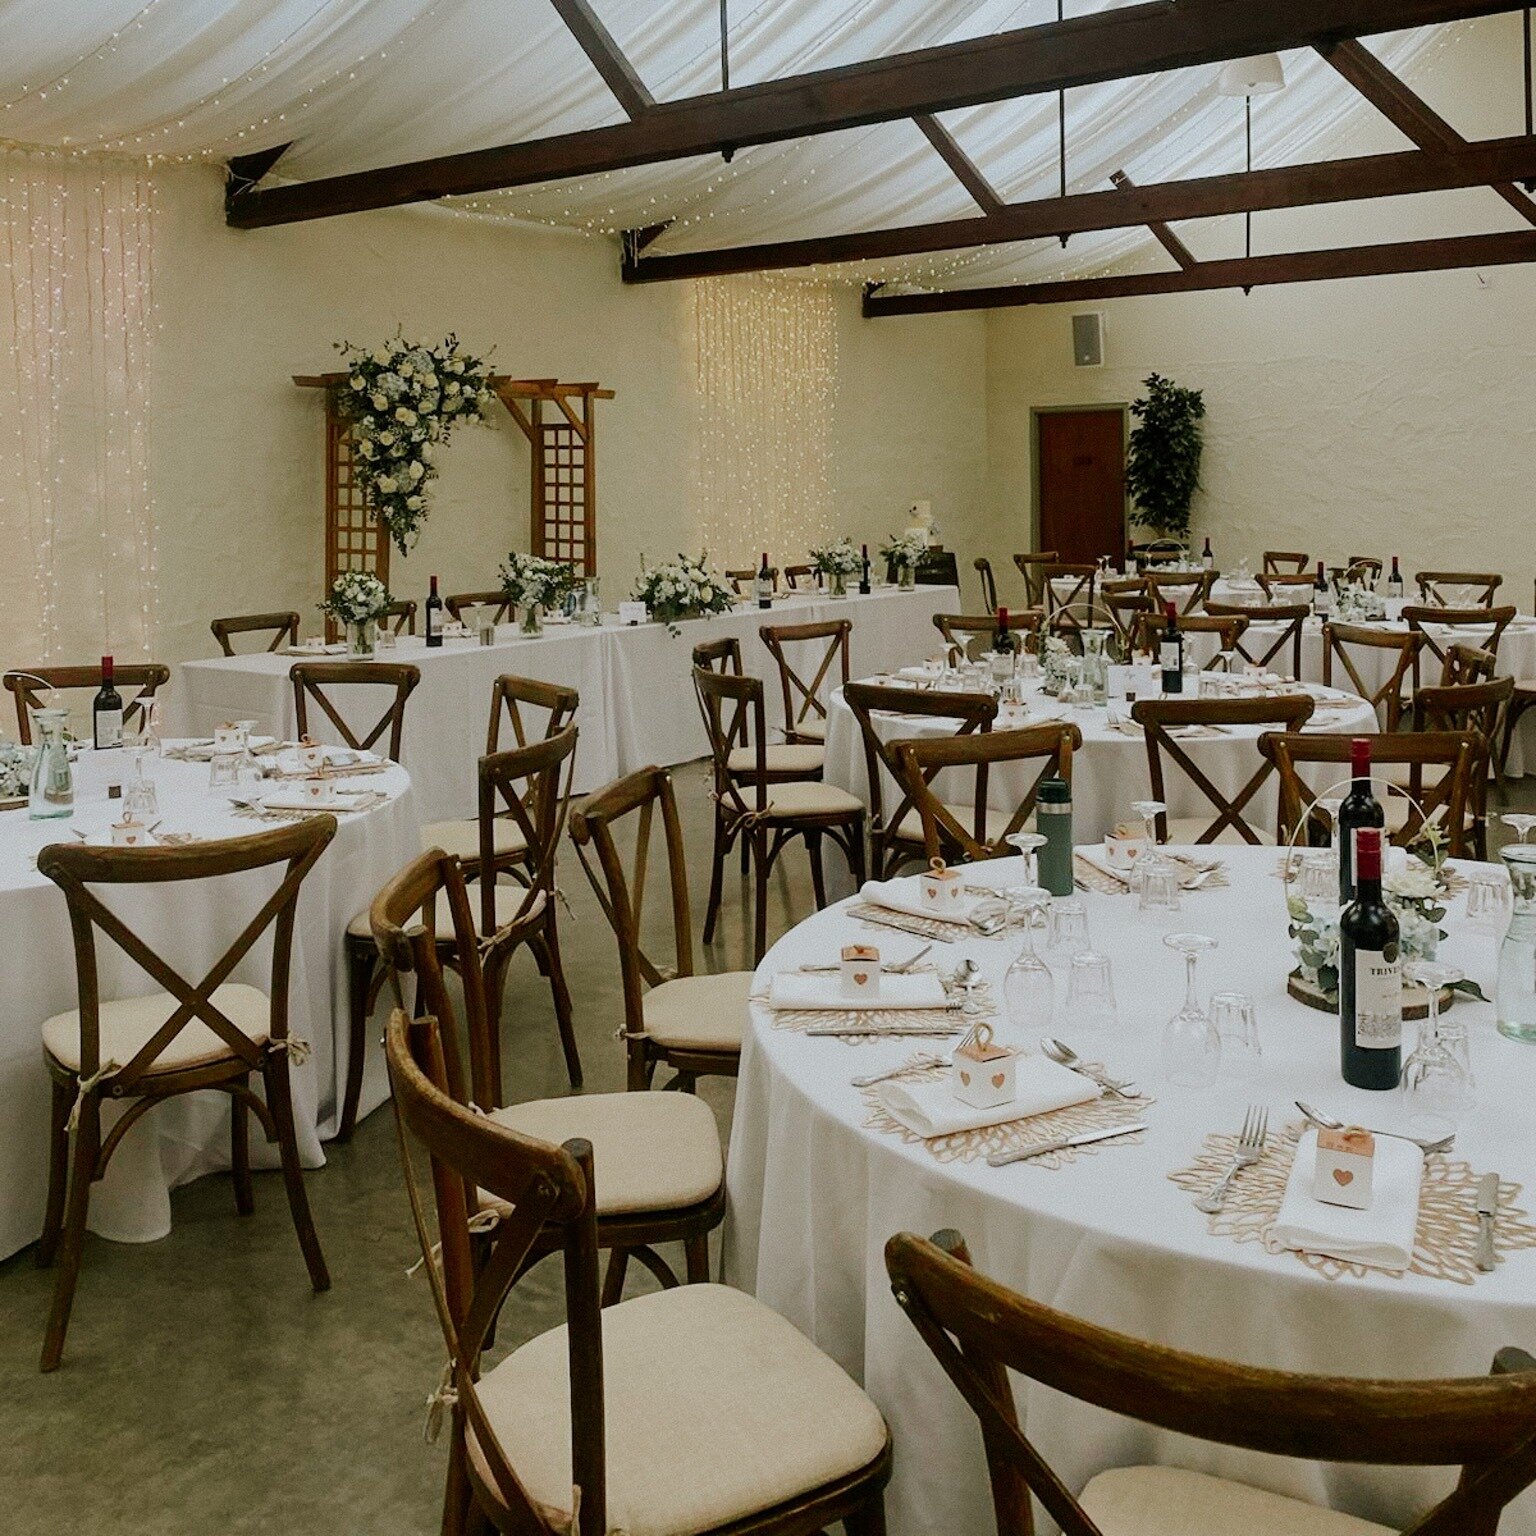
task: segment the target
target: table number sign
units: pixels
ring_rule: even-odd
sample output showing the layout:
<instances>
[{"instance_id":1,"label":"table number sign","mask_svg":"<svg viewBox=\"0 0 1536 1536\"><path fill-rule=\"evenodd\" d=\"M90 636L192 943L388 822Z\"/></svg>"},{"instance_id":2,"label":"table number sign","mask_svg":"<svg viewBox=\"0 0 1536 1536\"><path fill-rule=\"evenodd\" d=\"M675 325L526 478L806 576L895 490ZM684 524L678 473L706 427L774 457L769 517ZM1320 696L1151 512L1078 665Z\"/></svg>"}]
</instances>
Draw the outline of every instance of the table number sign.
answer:
<instances>
[{"instance_id":1,"label":"table number sign","mask_svg":"<svg viewBox=\"0 0 1536 1536\"><path fill-rule=\"evenodd\" d=\"M649 619L649 610L644 602L632 601L621 601L618 610L619 623L624 626L633 626L647 623Z\"/></svg>"}]
</instances>

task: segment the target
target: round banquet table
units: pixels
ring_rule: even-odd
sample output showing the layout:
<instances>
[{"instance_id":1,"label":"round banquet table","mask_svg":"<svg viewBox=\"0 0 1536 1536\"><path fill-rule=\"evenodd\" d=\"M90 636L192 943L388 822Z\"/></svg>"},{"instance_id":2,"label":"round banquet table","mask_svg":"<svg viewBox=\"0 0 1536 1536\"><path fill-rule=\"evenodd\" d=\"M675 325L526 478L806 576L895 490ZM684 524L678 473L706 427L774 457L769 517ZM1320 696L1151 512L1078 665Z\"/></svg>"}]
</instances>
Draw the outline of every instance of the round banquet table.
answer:
<instances>
[{"instance_id":1,"label":"round banquet table","mask_svg":"<svg viewBox=\"0 0 1536 1536\"><path fill-rule=\"evenodd\" d=\"M1074 838L1080 842L1100 841L1117 822L1135 819L1130 806L1151 794L1146 744L1142 733L1113 727L1106 706L1067 706L1052 699L1035 684L1028 688L1024 709L1001 705L993 729L1011 729L1057 719L1078 725L1084 739L1072 762ZM1181 743L1223 794L1235 797L1262 763L1254 743L1267 727L1224 727L1225 735ZM868 772L862 736L840 688L829 701L824 779L868 801ZM1320 706L1306 729L1321 732L1376 732L1376 718L1368 703L1352 695L1311 685ZM1038 772L1037 764L992 766L987 797L992 807L1012 813ZM944 718L879 714L872 718L883 739L952 735L957 723ZM1172 818L1215 815L1206 797L1165 757L1169 814ZM1244 808L1243 816L1256 830L1274 832L1278 809L1278 784L1273 773ZM934 782L940 798L964 805L974 793L968 770L949 770ZM887 773L883 787L883 807L888 815L900 801L900 793Z\"/></svg>"},{"instance_id":2,"label":"round banquet table","mask_svg":"<svg viewBox=\"0 0 1536 1536\"><path fill-rule=\"evenodd\" d=\"M76 804L73 818L34 822L24 807L0 813L0 926L7 935L7 962L0 985L0 1258L37 1239L45 1201L50 1093L39 1033L44 1019L79 1005L66 899L36 868L37 853L48 844L72 840L71 828L100 837L120 813L121 801L108 798L108 785L127 773L125 754L84 751L76 763ZM342 939L347 924L416 851L419 835L408 774L392 764L384 772L351 781L386 794L388 801L369 811L338 815L338 834L305 879L294 926L290 982L290 1034L311 1044L312 1054L293 1074L300 1156L307 1167L322 1166L321 1136L334 1133L338 1082L346 1069L347 985ZM170 1231L169 1188L229 1164L229 1099L210 1090L160 1104L128 1132L90 1198L90 1229L121 1241L151 1241ZM242 931L281 878L282 866L202 882L96 889L104 901L185 977L198 982ZM151 758L146 766L155 783L163 829L207 839L248 835L277 824L237 816L226 793L210 792L208 763ZM131 997L160 990L113 942L98 934L96 945L103 997ZM228 979L270 989L272 934L270 927ZM382 1061L370 1060L360 1110L364 1114L387 1096ZM277 1167L277 1152L257 1131L251 1139L254 1166Z\"/></svg>"},{"instance_id":3,"label":"round banquet table","mask_svg":"<svg viewBox=\"0 0 1536 1536\"><path fill-rule=\"evenodd\" d=\"M1275 849L1226 848L1231 888L1186 892L1180 913L1139 914L1130 898L1085 893L1095 947L1111 955L1121 1022L1092 1053L1153 1096L1143 1143L1111 1143L1055 1170L1025 1162L994 1170L984 1160L939 1162L925 1147L867 1127L868 1106L850 1080L944 1043L890 1040L854 1046L775 1027L769 1010L753 1002L739 1080L729 1159L728 1277L790 1319L861 1381L891 1423L896 1455L888 1507L892 1536L993 1530L985 1463L977 1423L891 1297L881 1249L893 1232L958 1228L981 1270L1045 1304L1135 1336L1252 1365L1361 1376L1482 1375L1501 1345L1536 1345L1536 1251L1515 1251L1473 1284L1377 1271L1330 1280L1289 1254L1208 1234L1206 1220L1167 1175L1193 1162L1208 1131L1238 1132L1248 1103L1267 1105L1272 1131L1295 1119L1294 1098L1387 1129L1403 1123L1397 1096L1349 1089L1339 1077L1336 1020L1289 999L1284 984L1291 960ZM1074 1489L1108 1466L1167 1461L1346 1510L1399 1528L1450 1487L1441 1473L1291 1462L1205 1445L1110 1417L1014 1379L1022 1422L1046 1458ZM1159 1034L1183 996L1183 959L1160 942L1174 930L1202 931L1220 942L1200 963L1200 990L1241 989L1255 998L1264 1055L1257 1079L1193 1092L1161 1080ZM1478 1104L1461 1124L1455 1155L1523 1185L1522 1208L1536 1196L1536 1145L1530 1133L1536 1050L1497 1036L1488 1004L1456 1002L1470 1028ZM840 903L799 925L771 948L759 970L757 990L776 972L831 958L856 939L903 958L921 941L851 920ZM1495 940L1469 930L1456 897L1442 954L1493 993ZM944 968L973 957L998 996L1014 936L937 945ZM1503 1536L1536 1533L1536 1498L1527 1493L1504 1517ZM970 868L967 878L1005 886L1021 878L1018 859ZM1053 963L1059 1000L1064 972Z\"/></svg>"}]
</instances>

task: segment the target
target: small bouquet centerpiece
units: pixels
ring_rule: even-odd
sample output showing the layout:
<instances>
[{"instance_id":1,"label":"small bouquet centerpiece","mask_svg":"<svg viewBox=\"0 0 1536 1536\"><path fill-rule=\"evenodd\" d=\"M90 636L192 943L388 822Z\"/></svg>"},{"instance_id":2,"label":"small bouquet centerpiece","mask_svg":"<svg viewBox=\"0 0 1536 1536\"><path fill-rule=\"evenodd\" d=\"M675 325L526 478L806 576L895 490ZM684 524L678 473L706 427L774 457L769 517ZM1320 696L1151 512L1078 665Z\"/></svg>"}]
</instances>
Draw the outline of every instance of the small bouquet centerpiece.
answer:
<instances>
[{"instance_id":1,"label":"small bouquet centerpiece","mask_svg":"<svg viewBox=\"0 0 1536 1536\"><path fill-rule=\"evenodd\" d=\"M1385 599L1369 586L1359 583L1344 583L1340 589L1335 609L1336 617L1344 622L1357 623L1383 620L1386 616Z\"/></svg>"},{"instance_id":2,"label":"small bouquet centerpiece","mask_svg":"<svg viewBox=\"0 0 1536 1536\"><path fill-rule=\"evenodd\" d=\"M846 597L847 591L847 579L862 570L862 554L847 537L843 536L825 545L811 547L808 553L814 567L826 577L830 596L834 598Z\"/></svg>"},{"instance_id":3,"label":"small bouquet centerpiece","mask_svg":"<svg viewBox=\"0 0 1536 1536\"><path fill-rule=\"evenodd\" d=\"M1042 683L1046 691L1054 696L1058 696L1071 680L1074 657L1066 641L1057 635L1045 635L1040 642L1040 659Z\"/></svg>"},{"instance_id":4,"label":"small bouquet centerpiece","mask_svg":"<svg viewBox=\"0 0 1536 1536\"><path fill-rule=\"evenodd\" d=\"M916 529L909 529L901 533L890 536L881 547L879 553L897 573L899 586L905 589L913 587L917 568L929 548L925 533Z\"/></svg>"},{"instance_id":5,"label":"small bouquet centerpiece","mask_svg":"<svg viewBox=\"0 0 1536 1536\"><path fill-rule=\"evenodd\" d=\"M350 656L359 657L373 656L378 622L392 601L389 591L377 575L371 572L354 570L340 573L334 580L327 598L320 606L322 611L344 627Z\"/></svg>"},{"instance_id":6,"label":"small bouquet centerpiece","mask_svg":"<svg viewBox=\"0 0 1536 1536\"><path fill-rule=\"evenodd\" d=\"M513 551L498 570L503 596L520 610L522 633L537 634L542 630L541 612L559 604L577 582L572 565L525 553Z\"/></svg>"},{"instance_id":7,"label":"small bouquet centerpiece","mask_svg":"<svg viewBox=\"0 0 1536 1536\"><path fill-rule=\"evenodd\" d=\"M0 739L0 803L24 801L29 794L36 750L7 740Z\"/></svg>"},{"instance_id":8,"label":"small bouquet centerpiece","mask_svg":"<svg viewBox=\"0 0 1536 1536\"><path fill-rule=\"evenodd\" d=\"M665 624L674 636L681 632L676 627L678 621L731 611L736 601L736 594L726 579L708 565L706 553L695 559L680 555L649 570L643 567L631 594L633 600L644 602L652 618Z\"/></svg>"}]
</instances>

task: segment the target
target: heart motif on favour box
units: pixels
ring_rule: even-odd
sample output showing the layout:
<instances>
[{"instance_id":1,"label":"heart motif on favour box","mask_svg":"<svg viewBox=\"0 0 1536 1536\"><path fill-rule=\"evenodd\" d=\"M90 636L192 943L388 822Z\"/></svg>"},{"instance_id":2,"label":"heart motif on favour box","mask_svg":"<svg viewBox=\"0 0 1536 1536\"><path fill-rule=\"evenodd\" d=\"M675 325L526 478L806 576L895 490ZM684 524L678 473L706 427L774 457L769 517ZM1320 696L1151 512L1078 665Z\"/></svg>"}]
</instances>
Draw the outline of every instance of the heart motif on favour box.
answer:
<instances>
[{"instance_id":1,"label":"heart motif on favour box","mask_svg":"<svg viewBox=\"0 0 1536 1536\"><path fill-rule=\"evenodd\" d=\"M1342 1187L1346 1187L1353 1182L1354 1175L1351 1170L1336 1168L1331 1171L1334 1181Z\"/></svg>"},{"instance_id":2,"label":"heart motif on favour box","mask_svg":"<svg viewBox=\"0 0 1536 1536\"><path fill-rule=\"evenodd\" d=\"M992 1076L991 1081L994 1088L1001 1089L1005 1081L1005 1073L997 1073Z\"/></svg>"},{"instance_id":3,"label":"heart motif on favour box","mask_svg":"<svg viewBox=\"0 0 1536 1536\"><path fill-rule=\"evenodd\" d=\"M868 973L854 973L853 978L856 985L863 986L867 984L868 979Z\"/></svg>"},{"instance_id":4,"label":"heart motif on favour box","mask_svg":"<svg viewBox=\"0 0 1536 1536\"><path fill-rule=\"evenodd\" d=\"M963 1069L960 1073L961 1081L963 1085L969 1087L971 1083L971 1075Z\"/></svg>"}]
</instances>

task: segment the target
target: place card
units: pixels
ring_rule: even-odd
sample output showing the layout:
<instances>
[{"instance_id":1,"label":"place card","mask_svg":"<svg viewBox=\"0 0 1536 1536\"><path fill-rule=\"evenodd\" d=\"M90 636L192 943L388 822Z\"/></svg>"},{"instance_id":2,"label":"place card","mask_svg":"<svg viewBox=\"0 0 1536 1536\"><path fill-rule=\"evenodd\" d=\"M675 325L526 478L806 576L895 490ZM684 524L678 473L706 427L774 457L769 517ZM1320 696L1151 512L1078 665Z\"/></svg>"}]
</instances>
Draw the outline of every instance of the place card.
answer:
<instances>
[{"instance_id":1,"label":"place card","mask_svg":"<svg viewBox=\"0 0 1536 1536\"><path fill-rule=\"evenodd\" d=\"M649 622L649 611L645 602L631 601L621 601L618 608L618 618L621 626L635 626Z\"/></svg>"}]
</instances>

